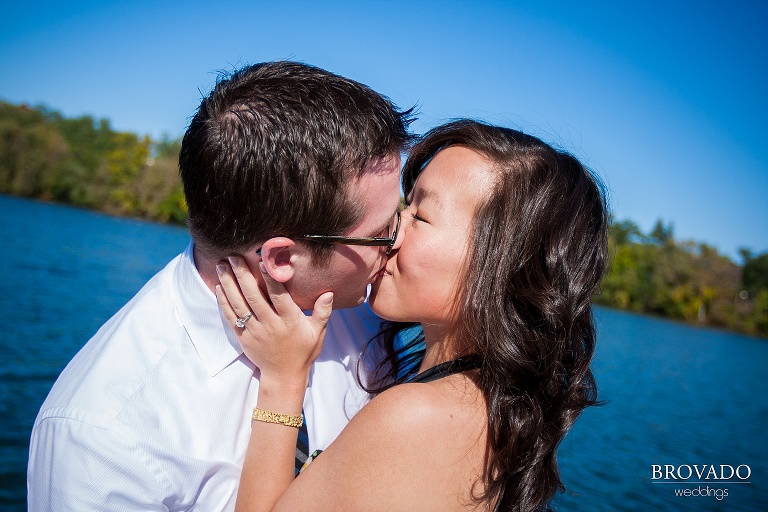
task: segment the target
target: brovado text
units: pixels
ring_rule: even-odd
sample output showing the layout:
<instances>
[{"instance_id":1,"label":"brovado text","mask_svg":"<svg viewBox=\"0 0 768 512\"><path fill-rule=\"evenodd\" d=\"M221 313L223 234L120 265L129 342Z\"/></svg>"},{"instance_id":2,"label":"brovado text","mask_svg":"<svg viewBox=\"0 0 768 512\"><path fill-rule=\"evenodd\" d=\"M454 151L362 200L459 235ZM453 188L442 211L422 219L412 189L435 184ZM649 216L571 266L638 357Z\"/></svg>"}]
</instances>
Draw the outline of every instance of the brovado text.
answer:
<instances>
[{"instance_id":1,"label":"brovado text","mask_svg":"<svg viewBox=\"0 0 768 512\"><path fill-rule=\"evenodd\" d=\"M652 464L652 481L667 480L675 480L686 481L694 478L699 481L711 480L720 481L747 481L751 475L751 468L745 464L739 465L735 467L727 464L716 465L702 464L684 464L676 466L671 464L660 465Z\"/></svg>"}]
</instances>

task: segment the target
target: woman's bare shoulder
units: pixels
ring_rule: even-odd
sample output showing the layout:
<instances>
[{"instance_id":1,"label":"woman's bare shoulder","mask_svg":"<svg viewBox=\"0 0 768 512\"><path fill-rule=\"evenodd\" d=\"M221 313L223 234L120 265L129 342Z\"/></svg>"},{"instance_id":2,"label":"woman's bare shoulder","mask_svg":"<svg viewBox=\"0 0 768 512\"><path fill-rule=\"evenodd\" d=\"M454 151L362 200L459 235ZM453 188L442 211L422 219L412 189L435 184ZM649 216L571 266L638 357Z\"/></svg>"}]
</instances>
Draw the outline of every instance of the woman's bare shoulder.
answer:
<instances>
[{"instance_id":1,"label":"woman's bare shoulder","mask_svg":"<svg viewBox=\"0 0 768 512\"><path fill-rule=\"evenodd\" d=\"M443 398L436 391L433 387L419 383L397 385L376 396L360 413L366 413L359 419L367 421L380 422L393 427L402 428L410 426L418 426L421 421L431 421L437 407L443 402Z\"/></svg>"},{"instance_id":2,"label":"woman's bare shoulder","mask_svg":"<svg viewBox=\"0 0 768 512\"><path fill-rule=\"evenodd\" d=\"M436 499L435 507L446 510L450 508L443 500L454 501L459 479L453 482L446 473L445 467L455 467L449 459L456 457L455 448L462 445L469 432L457 428L452 423L457 415L452 407L450 398L437 386L419 383L398 385L380 394L355 415L337 439L306 470L290 489L283 504L290 503L289 509L299 505L308 510L375 510L414 509ZM328 489L335 489L338 493L328 493Z\"/></svg>"},{"instance_id":3,"label":"woman's bare shoulder","mask_svg":"<svg viewBox=\"0 0 768 512\"><path fill-rule=\"evenodd\" d=\"M353 418L343 434L350 436L350 446L366 445L370 450L379 450L385 446L395 448L400 452L406 452L425 461L446 457L453 448L463 452L478 443L486 434L486 416L485 401L479 398L475 388L469 391L446 381L441 382L401 384L393 387L377 396ZM367 445L365 440L374 441Z\"/></svg>"}]
</instances>

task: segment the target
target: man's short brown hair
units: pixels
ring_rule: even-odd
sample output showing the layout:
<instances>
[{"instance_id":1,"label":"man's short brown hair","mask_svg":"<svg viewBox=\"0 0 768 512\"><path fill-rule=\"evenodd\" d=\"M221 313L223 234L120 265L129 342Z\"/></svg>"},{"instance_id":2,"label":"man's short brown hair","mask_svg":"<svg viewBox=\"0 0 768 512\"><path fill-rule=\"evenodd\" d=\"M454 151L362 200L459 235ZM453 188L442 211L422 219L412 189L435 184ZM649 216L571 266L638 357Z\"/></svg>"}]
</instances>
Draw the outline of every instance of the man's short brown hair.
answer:
<instances>
[{"instance_id":1,"label":"man's short brown hair","mask_svg":"<svg viewBox=\"0 0 768 512\"><path fill-rule=\"evenodd\" d=\"M310 65L286 61L276 61L249 66L219 79L213 90L202 102L183 138L179 163L188 209L188 225L194 239L203 251L214 257L244 250L274 236L297 237L307 233L340 234L356 223L363 215L347 190L350 183L364 172L368 163L374 159L391 157L404 150L412 139L406 128L412 120L412 110L400 111L386 98L364 85ZM328 246L310 244L316 256L328 252Z\"/></svg>"}]
</instances>

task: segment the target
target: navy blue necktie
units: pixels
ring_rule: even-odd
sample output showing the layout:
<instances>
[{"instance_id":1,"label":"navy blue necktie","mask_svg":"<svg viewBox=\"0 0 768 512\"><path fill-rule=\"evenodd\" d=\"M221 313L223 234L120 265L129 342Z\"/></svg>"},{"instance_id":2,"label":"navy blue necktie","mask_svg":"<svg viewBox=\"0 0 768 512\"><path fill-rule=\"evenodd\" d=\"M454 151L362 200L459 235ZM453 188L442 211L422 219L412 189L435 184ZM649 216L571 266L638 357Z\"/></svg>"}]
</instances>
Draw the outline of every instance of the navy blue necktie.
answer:
<instances>
[{"instance_id":1,"label":"navy blue necktie","mask_svg":"<svg viewBox=\"0 0 768 512\"><path fill-rule=\"evenodd\" d=\"M295 458L295 474L298 475L300 470L309 457L309 451L308 453L309 445L306 415L305 417L302 410L302 415L304 418L302 425L299 429L296 447Z\"/></svg>"}]
</instances>

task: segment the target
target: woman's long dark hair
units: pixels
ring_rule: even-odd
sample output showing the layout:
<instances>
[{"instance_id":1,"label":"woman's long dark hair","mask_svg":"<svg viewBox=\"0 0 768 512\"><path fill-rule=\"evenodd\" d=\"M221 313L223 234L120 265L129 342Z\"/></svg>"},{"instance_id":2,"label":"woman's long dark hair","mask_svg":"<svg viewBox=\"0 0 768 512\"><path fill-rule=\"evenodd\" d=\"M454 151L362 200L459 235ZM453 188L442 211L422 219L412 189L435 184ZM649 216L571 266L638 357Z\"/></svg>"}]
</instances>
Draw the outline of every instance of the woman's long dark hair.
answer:
<instances>
[{"instance_id":1,"label":"woman's long dark hair","mask_svg":"<svg viewBox=\"0 0 768 512\"><path fill-rule=\"evenodd\" d=\"M477 381L488 403L488 451L479 500L491 502L499 511L533 511L545 507L557 491L563 490L556 459L556 448L583 409L597 403L597 389L590 367L596 340L590 302L606 269L608 216L602 184L571 155L556 150L538 139L515 130L491 126L471 120L459 120L429 131L413 148L404 168L403 187L407 198L422 170L435 154L450 145L460 145L488 157L496 178L495 187L476 212L463 289L457 294L458 315L455 330L483 359ZM403 324L392 324L379 339L387 355L380 365L377 392L407 378L402 355L410 351L419 339L404 347L397 335Z\"/></svg>"}]
</instances>

